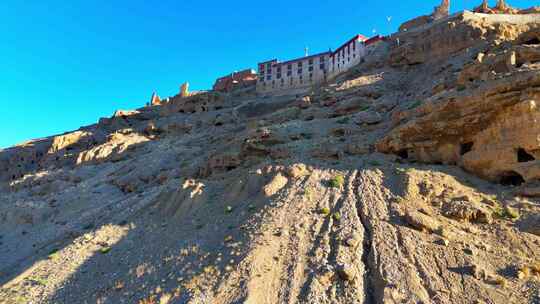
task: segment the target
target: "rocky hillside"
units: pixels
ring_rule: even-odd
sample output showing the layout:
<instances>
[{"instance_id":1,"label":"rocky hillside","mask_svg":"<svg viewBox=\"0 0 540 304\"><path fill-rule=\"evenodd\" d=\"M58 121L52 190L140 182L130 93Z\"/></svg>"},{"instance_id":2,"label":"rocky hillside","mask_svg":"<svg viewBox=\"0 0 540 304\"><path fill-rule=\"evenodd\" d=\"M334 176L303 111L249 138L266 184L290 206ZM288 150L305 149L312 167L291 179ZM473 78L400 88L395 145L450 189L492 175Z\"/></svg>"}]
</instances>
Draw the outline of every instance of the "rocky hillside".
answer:
<instances>
[{"instance_id":1,"label":"rocky hillside","mask_svg":"<svg viewBox=\"0 0 540 304\"><path fill-rule=\"evenodd\" d=\"M464 13L388 37L353 71L303 96L257 97L250 89L226 94L210 92L187 97L175 97L163 105L119 112L79 131L29 142L0 152L0 303L465 303L540 303L540 108L540 19L539 15L513 16Z\"/></svg>"}]
</instances>

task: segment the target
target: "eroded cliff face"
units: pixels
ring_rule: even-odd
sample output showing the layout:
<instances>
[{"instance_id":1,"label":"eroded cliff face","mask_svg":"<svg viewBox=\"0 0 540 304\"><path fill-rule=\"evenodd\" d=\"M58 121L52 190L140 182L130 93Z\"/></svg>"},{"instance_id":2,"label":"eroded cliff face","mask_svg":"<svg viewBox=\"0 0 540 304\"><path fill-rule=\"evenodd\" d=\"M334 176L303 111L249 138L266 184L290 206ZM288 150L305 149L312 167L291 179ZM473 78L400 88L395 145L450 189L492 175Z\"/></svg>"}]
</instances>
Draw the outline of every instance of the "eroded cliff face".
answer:
<instances>
[{"instance_id":1,"label":"eroded cliff face","mask_svg":"<svg viewBox=\"0 0 540 304\"><path fill-rule=\"evenodd\" d=\"M374 47L358 67L304 96L258 97L249 90L224 93L210 92L161 100L160 104L129 111L121 111L77 131L33 141L0 152L0 303L502 303L536 303L540 297L540 147L539 143L540 55L539 16L530 15L524 19L509 16L465 13L396 35Z\"/></svg>"},{"instance_id":2,"label":"eroded cliff face","mask_svg":"<svg viewBox=\"0 0 540 304\"><path fill-rule=\"evenodd\" d=\"M469 44L467 51L472 60L466 60L462 68L456 71L457 77L448 82L440 84L434 95L425 99L418 108L394 114L397 119L393 128L377 145L379 151L395 153L421 161L435 163L458 164L467 170L492 181L517 184L539 179L536 160L539 156L538 127L539 112L538 105L540 95L539 86L540 24L494 24L488 27L489 31L475 31L486 27L475 22L463 22L464 32L474 30L479 36L475 38L485 40L480 44L471 42L467 35L461 38ZM443 42L437 49L425 48L426 42L422 38L420 42L425 51L423 62L437 59L442 52L448 57L456 53L456 49L464 46L446 49ZM416 40L410 42L413 46Z\"/></svg>"}]
</instances>

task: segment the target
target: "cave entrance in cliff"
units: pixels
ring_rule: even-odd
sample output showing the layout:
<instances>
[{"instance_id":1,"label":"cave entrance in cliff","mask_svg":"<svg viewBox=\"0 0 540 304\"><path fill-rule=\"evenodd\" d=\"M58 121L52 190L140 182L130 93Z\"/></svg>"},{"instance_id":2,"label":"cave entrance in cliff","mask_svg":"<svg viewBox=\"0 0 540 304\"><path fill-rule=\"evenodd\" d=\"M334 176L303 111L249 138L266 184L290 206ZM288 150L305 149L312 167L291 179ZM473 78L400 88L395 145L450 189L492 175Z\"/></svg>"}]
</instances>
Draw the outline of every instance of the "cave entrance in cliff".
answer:
<instances>
[{"instance_id":1,"label":"cave entrance in cliff","mask_svg":"<svg viewBox=\"0 0 540 304\"><path fill-rule=\"evenodd\" d=\"M518 173L514 171L509 171L504 173L503 173L500 178L500 184L507 186L519 186L526 182L525 181L523 177Z\"/></svg>"},{"instance_id":2,"label":"cave entrance in cliff","mask_svg":"<svg viewBox=\"0 0 540 304\"><path fill-rule=\"evenodd\" d=\"M528 40L523 43L525 45L536 45L540 44L540 39L538 37L534 37L534 38Z\"/></svg>"},{"instance_id":3,"label":"cave entrance in cliff","mask_svg":"<svg viewBox=\"0 0 540 304\"><path fill-rule=\"evenodd\" d=\"M535 157L528 153L525 149L521 148L519 148L517 152L517 158L519 163L521 163L533 161L535 160Z\"/></svg>"},{"instance_id":4,"label":"cave entrance in cliff","mask_svg":"<svg viewBox=\"0 0 540 304\"><path fill-rule=\"evenodd\" d=\"M409 153L407 149L401 149L403 150L399 150L397 153L398 156L403 159L408 159L409 157Z\"/></svg>"},{"instance_id":5,"label":"cave entrance in cliff","mask_svg":"<svg viewBox=\"0 0 540 304\"><path fill-rule=\"evenodd\" d=\"M460 155L462 155L462 156L471 151L472 151L474 144L474 142L469 142L465 143L462 143L460 146Z\"/></svg>"}]
</instances>

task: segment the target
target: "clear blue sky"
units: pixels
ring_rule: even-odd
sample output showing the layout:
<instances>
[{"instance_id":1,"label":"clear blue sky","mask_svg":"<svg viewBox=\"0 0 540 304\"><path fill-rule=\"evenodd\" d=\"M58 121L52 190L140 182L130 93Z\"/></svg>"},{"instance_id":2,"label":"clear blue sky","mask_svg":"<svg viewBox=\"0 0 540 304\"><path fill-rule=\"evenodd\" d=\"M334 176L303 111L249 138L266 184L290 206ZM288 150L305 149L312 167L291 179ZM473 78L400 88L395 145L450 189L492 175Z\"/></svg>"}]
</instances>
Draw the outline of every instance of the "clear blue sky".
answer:
<instances>
[{"instance_id":1,"label":"clear blue sky","mask_svg":"<svg viewBox=\"0 0 540 304\"><path fill-rule=\"evenodd\" d=\"M257 62L272 58L289 59L303 55L305 45L313 52L325 51L330 47L334 48L358 32L370 37L375 32L385 34L395 30L400 23L417 15L430 13L439 0L394 1L368 0L274 0L270 1L138 0L96 0L92 1L72 0L1 0L0 5L0 120L2 127L0 147L7 147L26 140L61 133L94 123L101 117L110 116L115 109L133 109L146 104L154 90L162 97L175 95L181 82L189 81L193 90L210 88L215 78L243 68L256 68ZM453 2L452 12L480 4L480 0L462 0ZM509 3L521 7L532 6L534 1L514 0ZM392 22L387 21L387 16L392 16Z\"/></svg>"}]
</instances>

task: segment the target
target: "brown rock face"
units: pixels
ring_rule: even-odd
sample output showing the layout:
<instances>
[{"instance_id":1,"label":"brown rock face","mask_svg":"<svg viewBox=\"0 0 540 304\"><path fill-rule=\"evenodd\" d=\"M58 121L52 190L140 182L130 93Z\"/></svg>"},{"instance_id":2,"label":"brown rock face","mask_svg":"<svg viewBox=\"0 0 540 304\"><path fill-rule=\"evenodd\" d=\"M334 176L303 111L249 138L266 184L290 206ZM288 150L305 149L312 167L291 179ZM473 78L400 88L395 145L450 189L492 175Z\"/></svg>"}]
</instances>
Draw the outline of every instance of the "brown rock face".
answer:
<instances>
[{"instance_id":1,"label":"brown rock face","mask_svg":"<svg viewBox=\"0 0 540 304\"><path fill-rule=\"evenodd\" d=\"M491 53L481 54L472 62L464 67L458 76L457 87L439 94L433 98L428 98L423 106L412 110L401 112L398 126L377 144L377 148L381 151L394 153L406 157L433 163L459 164L465 169L490 180L515 185L540 178L540 141L540 128L537 122L540 118L540 78L538 72L528 69L540 61L540 45L536 43L539 29L534 29L521 35L514 43Z\"/></svg>"}]
</instances>

